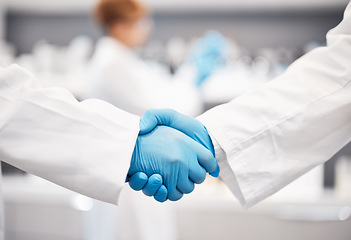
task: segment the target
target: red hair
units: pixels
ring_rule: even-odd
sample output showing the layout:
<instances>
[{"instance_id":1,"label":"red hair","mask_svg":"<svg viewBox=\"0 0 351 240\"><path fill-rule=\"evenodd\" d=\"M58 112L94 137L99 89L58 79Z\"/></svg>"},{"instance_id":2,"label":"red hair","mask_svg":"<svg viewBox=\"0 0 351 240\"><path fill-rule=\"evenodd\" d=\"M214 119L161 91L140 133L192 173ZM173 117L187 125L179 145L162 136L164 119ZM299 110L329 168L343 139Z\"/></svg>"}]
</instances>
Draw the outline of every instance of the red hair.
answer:
<instances>
[{"instance_id":1,"label":"red hair","mask_svg":"<svg viewBox=\"0 0 351 240\"><path fill-rule=\"evenodd\" d=\"M100 0L97 4L95 8L95 17L99 23L106 27L113 23L117 21L136 20L145 16L148 14L147 8L142 4L136 0Z\"/></svg>"}]
</instances>

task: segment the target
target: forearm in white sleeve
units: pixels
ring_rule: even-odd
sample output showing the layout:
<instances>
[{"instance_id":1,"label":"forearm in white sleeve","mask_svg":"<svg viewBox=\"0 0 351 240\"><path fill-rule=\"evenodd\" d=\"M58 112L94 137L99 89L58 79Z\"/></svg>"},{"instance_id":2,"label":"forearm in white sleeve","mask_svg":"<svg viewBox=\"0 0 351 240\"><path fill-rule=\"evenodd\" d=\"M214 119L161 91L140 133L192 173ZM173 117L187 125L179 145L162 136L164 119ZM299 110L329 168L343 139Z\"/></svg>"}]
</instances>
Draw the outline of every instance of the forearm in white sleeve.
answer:
<instances>
[{"instance_id":1,"label":"forearm in white sleeve","mask_svg":"<svg viewBox=\"0 0 351 240\"><path fill-rule=\"evenodd\" d=\"M58 88L42 88L33 76L16 65L0 71L0 156L1 160L17 167L67 188L90 197L110 203L117 204L120 192L124 185L135 143L139 130L139 117L120 110L105 102L98 100L87 100L83 102L79 102L66 90Z\"/></svg>"},{"instance_id":2,"label":"forearm in white sleeve","mask_svg":"<svg viewBox=\"0 0 351 240\"><path fill-rule=\"evenodd\" d=\"M216 157L221 168L221 177L239 200L243 206L248 207L253 205L279 190L292 181L318 165L328 160L351 140L351 11L351 4L349 4L342 22L327 35L328 44L307 54L295 62L284 74L273 81L243 95L226 104L217 107L201 115L199 119L206 127L210 133L216 150Z\"/></svg>"}]
</instances>

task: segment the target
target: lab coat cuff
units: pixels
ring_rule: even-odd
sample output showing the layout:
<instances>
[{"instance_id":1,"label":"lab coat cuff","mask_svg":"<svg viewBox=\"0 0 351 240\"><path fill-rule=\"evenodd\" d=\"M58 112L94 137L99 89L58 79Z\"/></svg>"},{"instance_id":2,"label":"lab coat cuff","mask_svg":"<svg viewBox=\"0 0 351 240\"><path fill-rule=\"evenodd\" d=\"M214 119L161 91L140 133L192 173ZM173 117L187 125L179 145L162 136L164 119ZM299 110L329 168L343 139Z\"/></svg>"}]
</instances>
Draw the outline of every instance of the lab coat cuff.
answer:
<instances>
[{"instance_id":1,"label":"lab coat cuff","mask_svg":"<svg viewBox=\"0 0 351 240\"><path fill-rule=\"evenodd\" d=\"M129 153L129 156L128 161L123 162L123 164L119 164L115 167L120 169L117 170L118 173L124 173L122 174L118 174L115 176L119 179L117 179L117 188L115 200L115 205L119 205L119 202L121 194L126 184L125 184L127 176L130 166L130 164L134 150L135 144L140 130L139 127L140 118L137 116L132 115L130 121L131 125L133 125L136 127L131 129L131 133L130 138L124 140L127 142L128 149L125 150ZM116 160L118 157L120 152L116 152ZM119 144L117 140L116 144ZM120 187L118 186L124 186L124 187Z\"/></svg>"},{"instance_id":2,"label":"lab coat cuff","mask_svg":"<svg viewBox=\"0 0 351 240\"><path fill-rule=\"evenodd\" d=\"M96 178L100 184L106 184L104 188L96 190L101 194L94 198L113 204L118 205L120 196L123 188L125 187L125 183L135 145L140 129L139 125L140 117L126 112L120 109L115 108L114 106L99 100L88 99L81 103L89 109L96 109L98 114L106 120L105 125L101 130L107 134L102 134L101 141L105 142L104 147L105 151L112 153L100 163L104 165L105 170L102 174L106 176ZM104 151L102 148L100 151Z\"/></svg>"},{"instance_id":3,"label":"lab coat cuff","mask_svg":"<svg viewBox=\"0 0 351 240\"><path fill-rule=\"evenodd\" d=\"M219 143L216 138L216 136L221 136L224 134L220 132L222 128L216 122L212 122L210 117L208 118L203 114L196 118L201 122L202 122L207 129L213 144L215 152L215 156L217 161L220 168L220 177L225 183L244 208L248 208L252 206L257 202L255 199L253 190L249 182L245 181L238 181L236 175L236 171L240 171L240 175L246 175L247 171L247 167L244 161L242 160L240 151L234 151L230 153L226 153L224 149L221 145L225 146L225 143Z\"/></svg>"},{"instance_id":4,"label":"lab coat cuff","mask_svg":"<svg viewBox=\"0 0 351 240\"><path fill-rule=\"evenodd\" d=\"M127 161L122 165L124 166L118 165L117 167L122 169L122 170L117 172L119 172L125 173L121 175L117 175L118 178L117 183L118 183L117 186L124 186L124 187L120 188L121 187L117 187L117 193L115 198L116 200L116 205L119 205L119 201L121 196L121 194L124 188L126 184L125 184L127 176L130 166L131 159L133 154L136 141L138 134L140 130L134 134L134 136L127 140L125 141L130 141L130 144L127 145L132 146L134 146L130 149L127 150L131 153L130 154L129 161ZM138 120L138 124L139 126L139 122Z\"/></svg>"}]
</instances>

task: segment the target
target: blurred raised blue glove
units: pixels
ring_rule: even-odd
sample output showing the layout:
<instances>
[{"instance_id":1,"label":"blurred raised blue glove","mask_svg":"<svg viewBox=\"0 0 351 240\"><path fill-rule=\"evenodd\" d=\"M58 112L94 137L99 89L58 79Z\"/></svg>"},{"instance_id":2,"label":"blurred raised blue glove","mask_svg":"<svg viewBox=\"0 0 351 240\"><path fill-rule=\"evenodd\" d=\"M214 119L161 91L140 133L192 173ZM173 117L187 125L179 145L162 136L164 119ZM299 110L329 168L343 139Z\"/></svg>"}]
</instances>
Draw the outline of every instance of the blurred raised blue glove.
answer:
<instances>
[{"instance_id":1,"label":"blurred raised blue glove","mask_svg":"<svg viewBox=\"0 0 351 240\"><path fill-rule=\"evenodd\" d=\"M210 137L206 129L201 122L195 119L185 115L179 113L173 110L169 109L153 109L146 111L141 119L140 124L140 134L144 134L151 131L158 125L162 125L170 127L178 130L182 132L208 149L212 154L215 158L214 148ZM215 171L209 171L203 166L212 177L218 177L220 170L217 164Z\"/></svg>"},{"instance_id":2,"label":"blurred raised blue glove","mask_svg":"<svg viewBox=\"0 0 351 240\"><path fill-rule=\"evenodd\" d=\"M201 86L206 79L209 78L216 69L224 64L224 57L225 49L229 46L227 39L223 35L216 31L213 30L209 31L196 42L189 56L188 60L190 64L194 65L197 71L197 76L196 85Z\"/></svg>"},{"instance_id":3,"label":"blurred raised blue glove","mask_svg":"<svg viewBox=\"0 0 351 240\"><path fill-rule=\"evenodd\" d=\"M206 177L206 172L214 172L218 166L216 161L211 152L200 144L179 131L175 129L163 126L158 126L151 131L145 134L140 133L137 139L128 173L129 179L136 173L141 172L145 173L149 177L156 173L161 175L163 179L163 185L167 188L168 192L167 198L173 201L179 200L183 195L183 193L189 193L193 191L194 187L194 183L202 183ZM153 191L146 190L146 194L153 194Z\"/></svg>"}]
</instances>

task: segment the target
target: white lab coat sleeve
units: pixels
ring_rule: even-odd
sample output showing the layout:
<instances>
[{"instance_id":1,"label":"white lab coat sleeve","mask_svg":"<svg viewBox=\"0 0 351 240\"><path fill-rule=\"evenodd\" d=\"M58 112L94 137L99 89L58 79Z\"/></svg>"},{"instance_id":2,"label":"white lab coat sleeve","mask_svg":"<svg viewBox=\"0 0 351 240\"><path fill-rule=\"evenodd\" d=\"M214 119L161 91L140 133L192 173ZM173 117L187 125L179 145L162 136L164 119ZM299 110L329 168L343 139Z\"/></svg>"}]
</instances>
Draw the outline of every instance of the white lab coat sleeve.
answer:
<instances>
[{"instance_id":1,"label":"white lab coat sleeve","mask_svg":"<svg viewBox=\"0 0 351 240\"><path fill-rule=\"evenodd\" d=\"M351 140L351 3L344 14L344 20L334 29L329 32L327 36L328 44L309 53L299 59L281 76L276 79L225 104L208 111L198 118L207 128L214 143L217 159L221 168L221 177L229 187L244 207L249 207L266 198L308 171L330 159L337 152Z\"/></svg>"},{"instance_id":2,"label":"white lab coat sleeve","mask_svg":"<svg viewBox=\"0 0 351 240\"><path fill-rule=\"evenodd\" d=\"M13 65L6 69L0 71L0 159L12 165L84 195L113 204L117 204L121 190L124 185L135 143L139 130L139 117L120 110L105 102L98 100L87 100L79 103L67 90L59 88L43 88L31 74L17 66Z\"/></svg>"}]
</instances>

